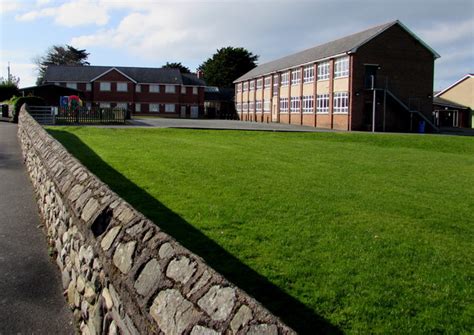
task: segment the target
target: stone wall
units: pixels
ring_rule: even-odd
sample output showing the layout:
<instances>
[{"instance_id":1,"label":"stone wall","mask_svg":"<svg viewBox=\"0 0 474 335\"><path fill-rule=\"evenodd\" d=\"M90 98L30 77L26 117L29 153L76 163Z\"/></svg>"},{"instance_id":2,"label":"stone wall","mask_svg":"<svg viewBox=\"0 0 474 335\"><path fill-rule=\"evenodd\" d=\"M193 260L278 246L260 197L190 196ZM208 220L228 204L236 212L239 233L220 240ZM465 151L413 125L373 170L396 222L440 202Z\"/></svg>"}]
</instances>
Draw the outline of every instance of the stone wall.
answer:
<instances>
[{"instance_id":1,"label":"stone wall","mask_svg":"<svg viewBox=\"0 0 474 335\"><path fill-rule=\"evenodd\" d=\"M22 146L25 163L36 191L39 208L45 223L49 241L62 274L62 282L68 303L74 312L75 323L81 332L87 334L190 334L194 335L235 334L290 334L294 332L247 294L232 284L211 268L200 258L186 249L117 195L66 151L62 145L54 139L30 117L23 107L21 112L18 133Z\"/></svg>"}]
</instances>

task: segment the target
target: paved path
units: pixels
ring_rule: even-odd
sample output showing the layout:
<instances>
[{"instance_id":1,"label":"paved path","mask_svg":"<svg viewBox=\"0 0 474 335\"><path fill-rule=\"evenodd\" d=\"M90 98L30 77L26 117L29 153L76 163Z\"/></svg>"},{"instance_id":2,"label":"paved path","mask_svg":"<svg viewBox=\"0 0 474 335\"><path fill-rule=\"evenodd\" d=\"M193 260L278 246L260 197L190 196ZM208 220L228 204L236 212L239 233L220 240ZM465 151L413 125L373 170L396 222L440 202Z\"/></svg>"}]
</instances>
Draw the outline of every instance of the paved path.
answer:
<instances>
[{"instance_id":1,"label":"paved path","mask_svg":"<svg viewBox=\"0 0 474 335\"><path fill-rule=\"evenodd\" d=\"M333 132L335 130L324 130L307 126L293 125L277 123L267 123L232 120L206 119L188 119L156 118L141 118L137 117L130 121L131 124L137 126L144 126L164 128L182 128L205 129L224 129L229 130L233 129L240 130L277 131L284 132L314 132L329 131Z\"/></svg>"},{"instance_id":2,"label":"paved path","mask_svg":"<svg viewBox=\"0 0 474 335\"><path fill-rule=\"evenodd\" d=\"M65 299L62 295L62 288L59 270L48 255L48 248L44 232L39 228L40 220L31 184L28 178L22 160L19 143L17 136L17 125L0 121L0 334L75 334L72 324L72 314L67 307Z\"/></svg>"}]
</instances>

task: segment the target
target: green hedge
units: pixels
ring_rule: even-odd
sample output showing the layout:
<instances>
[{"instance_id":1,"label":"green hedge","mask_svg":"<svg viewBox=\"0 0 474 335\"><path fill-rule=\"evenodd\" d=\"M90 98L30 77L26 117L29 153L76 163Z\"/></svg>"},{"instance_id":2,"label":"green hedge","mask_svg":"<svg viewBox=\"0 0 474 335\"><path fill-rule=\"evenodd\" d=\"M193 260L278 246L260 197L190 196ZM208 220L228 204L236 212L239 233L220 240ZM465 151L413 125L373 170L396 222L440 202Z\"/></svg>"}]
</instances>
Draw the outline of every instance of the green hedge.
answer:
<instances>
[{"instance_id":1,"label":"green hedge","mask_svg":"<svg viewBox=\"0 0 474 335\"><path fill-rule=\"evenodd\" d=\"M14 101L13 122L17 123L18 121L18 116L22 105L26 103L27 104L33 106L46 106L47 104L45 100L43 98L34 96L28 96L26 97L20 97L15 99Z\"/></svg>"}]
</instances>

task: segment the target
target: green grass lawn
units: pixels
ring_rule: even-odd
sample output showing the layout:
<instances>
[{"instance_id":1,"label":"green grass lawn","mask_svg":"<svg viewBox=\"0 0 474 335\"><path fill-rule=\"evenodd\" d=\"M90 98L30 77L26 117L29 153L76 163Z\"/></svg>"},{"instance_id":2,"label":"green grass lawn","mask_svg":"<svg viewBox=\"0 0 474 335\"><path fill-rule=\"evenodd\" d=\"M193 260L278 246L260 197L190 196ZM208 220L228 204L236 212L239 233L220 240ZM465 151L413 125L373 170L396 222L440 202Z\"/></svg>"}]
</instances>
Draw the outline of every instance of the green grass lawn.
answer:
<instances>
[{"instance_id":1,"label":"green grass lawn","mask_svg":"<svg viewBox=\"0 0 474 335\"><path fill-rule=\"evenodd\" d=\"M47 129L88 167L114 190L187 247L206 259L210 265L265 304L268 308L300 333L316 333L318 327L326 332L398 334L425 333L473 334L474 327L474 138L445 136L345 133L285 133L167 129L110 129L64 127Z\"/></svg>"}]
</instances>

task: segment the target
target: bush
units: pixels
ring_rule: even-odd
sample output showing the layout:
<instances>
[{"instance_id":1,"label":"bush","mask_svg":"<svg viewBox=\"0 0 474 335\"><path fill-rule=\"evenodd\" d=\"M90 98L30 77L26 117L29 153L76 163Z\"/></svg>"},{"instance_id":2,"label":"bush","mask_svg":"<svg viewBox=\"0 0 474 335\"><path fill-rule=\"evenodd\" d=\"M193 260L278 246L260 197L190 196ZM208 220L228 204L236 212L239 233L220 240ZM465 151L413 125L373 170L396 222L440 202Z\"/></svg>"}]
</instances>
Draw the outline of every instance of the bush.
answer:
<instances>
[{"instance_id":1,"label":"bush","mask_svg":"<svg viewBox=\"0 0 474 335\"><path fill-rule=\"evenodd\" d=\"M15 84L11 83L0 83L0 101L3 101L9 99L14 96L19 94L19 92L18 88Z\"/></svg>"},{"instance_id":2,"label":"bush","mask_svg":"<svg viewBox=\"0 0 474 335\"><path fill-rule=\"evenodd\" d=\"M25 97L21 97L17 98L14 102L13 118L13 122L18 123L18 118L20 110L22 105L26 103L26 104L34 106L46 106L47 104L45 100L43 98L34 96L29 96Z\"/></svg>"}]
</instances>

